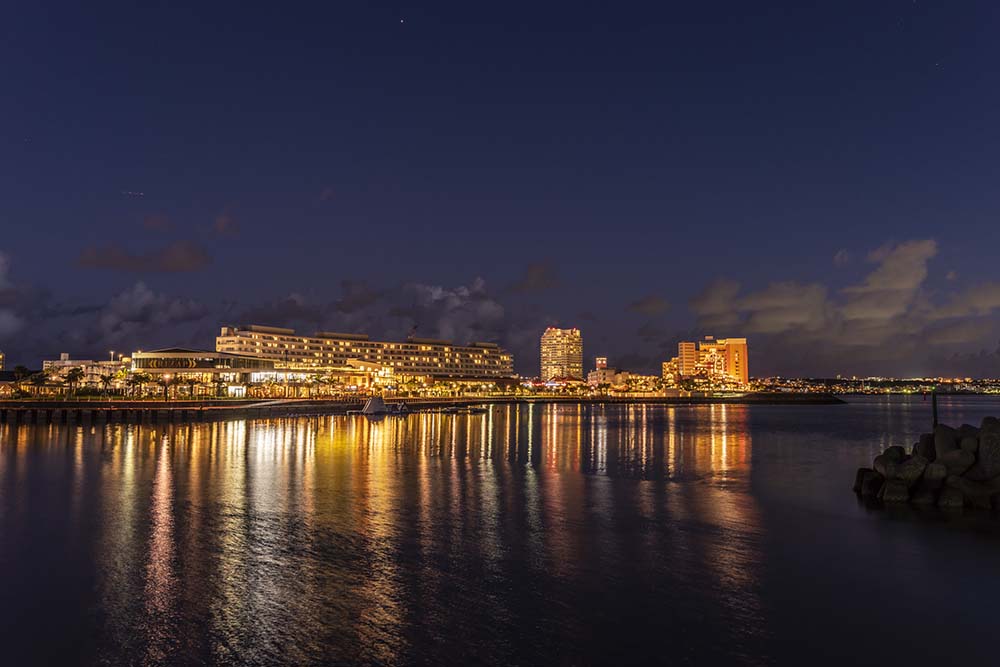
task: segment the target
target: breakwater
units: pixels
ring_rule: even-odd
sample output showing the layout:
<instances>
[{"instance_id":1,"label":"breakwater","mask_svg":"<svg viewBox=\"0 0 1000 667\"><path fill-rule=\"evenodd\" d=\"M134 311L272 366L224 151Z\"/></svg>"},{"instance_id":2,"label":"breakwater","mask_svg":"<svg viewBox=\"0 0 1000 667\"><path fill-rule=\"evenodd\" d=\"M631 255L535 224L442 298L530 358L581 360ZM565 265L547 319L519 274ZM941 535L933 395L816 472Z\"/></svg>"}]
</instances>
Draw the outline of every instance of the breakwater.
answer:
<instances>
[{"instance_id":1,"label":"breakwater","mask_svg":"<svg viewBox=\"0 0 1000 667\"><path fill-rule=\"evenodd\" d=\"M361 408L365 399L334 400L324 399L279 399L275 400L135 401L42 401L32 400L0 402L0 423L139 423L208 421L302 415L344 414ZM737 405L828 405L844 402L828 394L755 393L738 396L646 397L506 396L481 396L449 398L386 397L388 401L405 403L409 409L415 411L488 404L547 404L551 403L700 405L720 404Z\"/></svg>"},{"instance_id":2,"label":"breakwater","mask_svg":"<svg viewBox=\"0 0 1000 667\"><path fill-rule=\"evenodd\" d=\"M955 428L938 424L931 433L924 433L908 454L900 445L889 447L875 458L871 467L860 468L856 473L854 491L863 498L891 504L910 504L923 507L936 506L943 509L959 509L966 507L1000 511L1000 420L994 417L986 417L978 428L967 423Z\"/></svg>"}]
</instances>

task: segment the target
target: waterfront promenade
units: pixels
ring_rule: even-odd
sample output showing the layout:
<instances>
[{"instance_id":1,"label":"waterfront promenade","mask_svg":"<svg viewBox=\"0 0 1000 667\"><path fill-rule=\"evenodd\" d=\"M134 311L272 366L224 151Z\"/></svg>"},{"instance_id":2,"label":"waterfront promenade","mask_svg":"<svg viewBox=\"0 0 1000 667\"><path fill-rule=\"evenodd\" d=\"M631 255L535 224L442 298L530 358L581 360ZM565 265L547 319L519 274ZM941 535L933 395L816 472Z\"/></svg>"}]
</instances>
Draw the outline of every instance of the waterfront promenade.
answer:
<instances>
[{"instance_id":1,"label":"waterfront promenade","mask_svg":"<svg viewBox=\"0 0 1000 667\"><path fill-rule=\"evenodd\" d=\"M346 399L188 400L154 401L107 400L102 401L46 400L16 400L0 401L0 423L32 423L103 422L136 423L162 421L180 422L301 415L343 414L359 409L367 398ZM756 404L795 405L837 404L844 402L830 394L808 393L750 393L730 396L654 397L610 397L477 395L451 398L385 397L387 401L405 403L411 411L430 410L488 404L578 403L589 404L653 404L676 405L729 404L735 405Z\"/></svg>"}]
</instances>

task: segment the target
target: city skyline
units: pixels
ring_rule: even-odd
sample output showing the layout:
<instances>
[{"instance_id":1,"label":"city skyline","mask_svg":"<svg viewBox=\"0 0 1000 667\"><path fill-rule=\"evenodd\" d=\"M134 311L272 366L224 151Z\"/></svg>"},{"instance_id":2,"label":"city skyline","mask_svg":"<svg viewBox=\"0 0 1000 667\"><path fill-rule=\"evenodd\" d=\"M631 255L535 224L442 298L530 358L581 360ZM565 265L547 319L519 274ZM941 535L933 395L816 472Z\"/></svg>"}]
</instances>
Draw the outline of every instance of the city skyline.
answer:
<instances>
[{"instance_id":1,"label":"city skyline","mask_svg":"<svg viewBox=\"0 0 1000 667\"><path fill-rule=\"evenodd\" d=\"M0 49L0 554L8 603L0 607L6 665L606 665L992 664L997 651L987 642L917 642L913 623L885 623L925 608L973 635L990 632L993 618L977 600L992 598L1000 511L1000 274L997 270L1000 4L986 0L579 2L180 2L10 3L3 11Z\"/></svg>"},{"instance_id":2,"label":"city skyline","mask_svg":"<svg viewBox=\"0 0 1000 667\"><path fill-rule=\"evenodd\" d=\"M0 176L0 344L10 365L65 349L86 357L142 345L195 345L223 321L262 321L302 330L350 330L393 341L409 335L494 342L512 351L529 375L537 331L549 326L587 328L589 346L643 372L655 372L665 353L706 331L755 339L755 366L762 375L1000 375L1000 292L989 243L980 242L996 216L991 113L1000 95L980 66L997 58L992 5L891 2L820 8L785 2L774 12L740 2L678 7L652 4L616 16L598 8L506 5L500 12L449 2L435 9L319 8L311 15L219 6L203 8L196 22L153 8L19 8L8 15L9 38L0 45L8 100Z\"/></svg>"}]
</instances>

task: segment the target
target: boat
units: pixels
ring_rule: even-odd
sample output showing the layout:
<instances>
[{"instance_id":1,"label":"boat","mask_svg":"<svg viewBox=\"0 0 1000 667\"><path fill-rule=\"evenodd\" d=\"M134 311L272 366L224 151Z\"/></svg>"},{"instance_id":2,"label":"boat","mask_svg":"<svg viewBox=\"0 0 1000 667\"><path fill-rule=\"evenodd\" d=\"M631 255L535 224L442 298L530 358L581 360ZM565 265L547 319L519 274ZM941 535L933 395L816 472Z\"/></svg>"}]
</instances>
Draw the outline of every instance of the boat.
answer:
<instances>
[{"instance_id":1,"label":"boat","mask_svg":"<svg viewBox=\"0 0 1000 667\"><path fill-rule=\"evenodd\" d=\"M348 411L348 414L358 414L371 417L391 415L400 416L405 415L409 413L409 409L405 402L392 403L386 404L381 396L373 396L368 399L363 408L359 411Z\"/></svg>"},{"instance_id":2,"label":"boat","mask_svg":"<svg viewBox=\"0 0 1000 667\"><path fill-rule=\"evenodd\" d=\"M365 404L361 411L361 415L383 415L391 413L390 412L389 408L385 403L381 396L371 396Z\"/></svg>"}]
</instances>

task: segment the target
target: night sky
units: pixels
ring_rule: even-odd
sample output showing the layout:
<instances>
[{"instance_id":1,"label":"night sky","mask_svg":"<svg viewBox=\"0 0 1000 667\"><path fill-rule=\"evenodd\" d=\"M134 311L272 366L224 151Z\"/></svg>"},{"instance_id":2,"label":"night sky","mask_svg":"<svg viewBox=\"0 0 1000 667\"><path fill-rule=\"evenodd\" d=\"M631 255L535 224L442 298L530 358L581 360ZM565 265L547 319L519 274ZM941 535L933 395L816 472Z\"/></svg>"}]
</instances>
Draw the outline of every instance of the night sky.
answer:
<instances>
[{"instance_id":1,"label":"night sky","mask_svg":"<svg viewBox=\"0 0 1000 667\"><path fill-rule=\"evenodd\" d=\"M587 368L596 354L632 371L652 371L675 351L677 339L708 334L749 337L752 375L901 374L1000 375L1000 187L1000 4L984 1L742 2L380 4L376 3L199 3L190 7L32 3L5 6L0 27L0 343L12 364L35 366L65 350L78 359L169 345L212 348L219 325L261 323L404 338L407 334L498 342L513 349L520 373L537 374L537 339L547 324L582 328Z\"/></svg>"}]
</instances>

